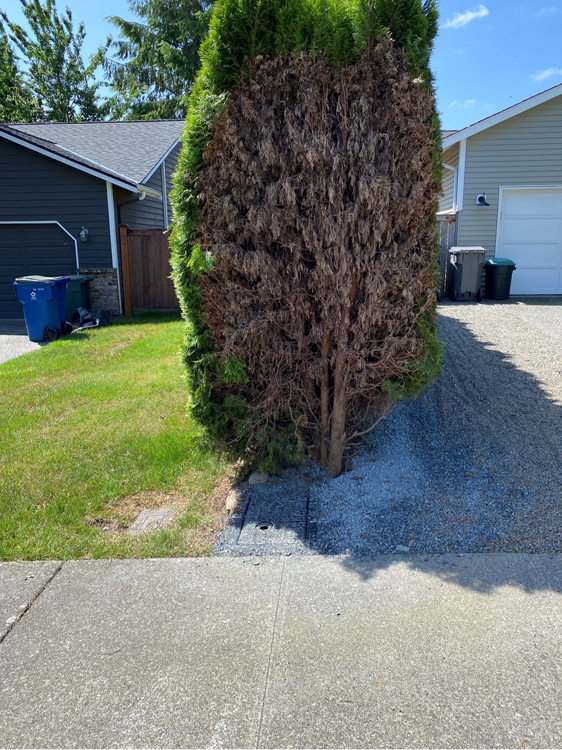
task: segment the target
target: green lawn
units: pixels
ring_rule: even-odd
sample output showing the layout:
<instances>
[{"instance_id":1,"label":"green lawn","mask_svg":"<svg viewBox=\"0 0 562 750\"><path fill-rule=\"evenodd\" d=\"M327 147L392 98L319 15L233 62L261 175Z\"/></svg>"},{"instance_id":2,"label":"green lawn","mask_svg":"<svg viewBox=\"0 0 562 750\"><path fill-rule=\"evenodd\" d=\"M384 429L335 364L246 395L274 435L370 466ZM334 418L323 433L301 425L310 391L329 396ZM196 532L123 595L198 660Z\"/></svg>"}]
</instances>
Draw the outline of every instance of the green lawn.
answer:
<instances>
[{"instance_id":1,"label":"green lawn","mask_svg":"<svg viewBox=\"0 0 562 750\"><path fill-rule=\"evenodd\" d=\"M0 366L0 559L57 559L118 556L128 557L208 554L223 514L227 465L206 447L199 429L186 414L186 389L178 354L184 327L177 314L133 315L114 322L110 327L72 335ZM143 507L155 507L168 504L177 508L176 522L168 529L136 537L126 534L126 527Z\"/></svg>"}]
</instances>

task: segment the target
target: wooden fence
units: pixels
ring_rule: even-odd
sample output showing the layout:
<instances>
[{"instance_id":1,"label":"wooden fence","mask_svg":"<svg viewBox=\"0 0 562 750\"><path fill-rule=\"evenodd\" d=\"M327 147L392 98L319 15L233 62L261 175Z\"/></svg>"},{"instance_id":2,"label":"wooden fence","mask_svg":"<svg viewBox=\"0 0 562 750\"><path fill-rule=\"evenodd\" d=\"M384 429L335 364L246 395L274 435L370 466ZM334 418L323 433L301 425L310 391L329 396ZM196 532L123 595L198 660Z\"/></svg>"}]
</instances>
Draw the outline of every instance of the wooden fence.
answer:
<instances>
[{"instance_id":1,"label":"wooden fence","mask_svg":"<svg viewBox=\"0 0 562 750\"><path fill-rule=\"evenodd\" d=\"M179 310L179 305L171 278L170 251L167 234L162 229L146 230L131 230L123 224L120 228L120 239L123 285L124 309L125 314L149 310Z\"/></svg>"},{"instance_id":2,"label":"wooden fence","mask_svg":"<svg viewBox=\"0 0 562 750\"><path fill-rule=\"evenodd\" d=\"M171 278L170 251L167 233L160 229L146 230L131 230L123 224L120 228L120 237L124 306L125 314L147 310L179 310L179 305ZM440 237L440 251L439 262L441 278L439 289L442 295L447 295L450 278L448 258L448 250L456 244L456 217L452 215L443 215L438 218Z\"/></svg>"}]
</instances>

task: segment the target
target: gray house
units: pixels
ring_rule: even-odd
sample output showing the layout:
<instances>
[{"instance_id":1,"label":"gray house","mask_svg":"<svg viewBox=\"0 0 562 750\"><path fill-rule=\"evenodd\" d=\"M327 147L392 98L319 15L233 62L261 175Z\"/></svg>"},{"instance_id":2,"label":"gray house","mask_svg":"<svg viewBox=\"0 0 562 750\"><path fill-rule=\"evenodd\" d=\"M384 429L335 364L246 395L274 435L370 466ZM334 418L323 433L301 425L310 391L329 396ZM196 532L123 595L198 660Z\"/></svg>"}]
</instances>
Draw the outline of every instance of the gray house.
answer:
<instances>
[{"instance_id":1,"label":"gray house","mask_svg":"<svg viewBox=\"0 0 562 750\"><path fill-rule=\"evenodd\" d=\"M175 120L73 123L0 124L0 318L21 317L21 306L15 299L12 286L14 278L28 274L57 275L83 273L93 276L92 303L114 314L122 312L123 304L120 247L118 225L125 224L134 230L166 230L171 216L169 192L180 149L179 139L185 122Z\"/></svg>"},{"instance_id":2,"label":"gray house","mask_svg":"<svg viewBox=\"0 0 562 750\"><path fill-rule=\"evenodd\" d=\"M438 218L441 222L454 224L450 244L465 246L478 245L486 249L487 257L507 257L515 261L518 270L513 276L512 293L526 295L562 294L562 83L459 131L445 131L443 135L444 189Z\"/></svg>"}]
</instances>

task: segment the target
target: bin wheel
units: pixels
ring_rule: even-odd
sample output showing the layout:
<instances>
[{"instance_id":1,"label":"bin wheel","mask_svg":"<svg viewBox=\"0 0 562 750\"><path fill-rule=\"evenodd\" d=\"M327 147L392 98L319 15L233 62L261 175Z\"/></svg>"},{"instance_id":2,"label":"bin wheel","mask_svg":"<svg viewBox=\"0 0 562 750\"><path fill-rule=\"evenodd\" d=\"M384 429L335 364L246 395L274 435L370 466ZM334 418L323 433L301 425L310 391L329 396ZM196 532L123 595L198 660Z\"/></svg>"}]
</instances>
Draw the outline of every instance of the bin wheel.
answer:
<instances>
[{"instance_id":1,"label":"bin wheel","mask_svg":"<svg viewBox=\"0 0 562 750\"><path fill-rule=\"evenodd\" d=\"M441 297L442 299L441 291L437 291L437 302L440 303L441 303Z\"/></svg>"},{"instance_id":2,"label":"bin wheel","mask_svg":"<svg viewBox=\"0 0 562 750\"><path fill-rule=\"evenodd\" d=\"M48 342L56 341L59 338L60 332L56 329L51 326L47 326L44 330L43 336L45 341Z\"/></svg>"},{"instance_id":3,"label":"bin wheel","mask_svg":"<svg viewBox=\"0 0 562 750\"><path fill-rule=\"evenodd\" d=\"M476 299L479 304L482 300L482 294L481 290L478 290L476 295Z\"/></svg>"},{"instance_id":4,"label":"bin wheel","mask_svg":"<svg viewBox=\"0 0 562 750\"><path fill-rule=\"evenodd\" d=\"M450 299L454 302L456 302L458 298L458 293L456 288L452 286L450 294Z\"/></svg>"}]
</instances>

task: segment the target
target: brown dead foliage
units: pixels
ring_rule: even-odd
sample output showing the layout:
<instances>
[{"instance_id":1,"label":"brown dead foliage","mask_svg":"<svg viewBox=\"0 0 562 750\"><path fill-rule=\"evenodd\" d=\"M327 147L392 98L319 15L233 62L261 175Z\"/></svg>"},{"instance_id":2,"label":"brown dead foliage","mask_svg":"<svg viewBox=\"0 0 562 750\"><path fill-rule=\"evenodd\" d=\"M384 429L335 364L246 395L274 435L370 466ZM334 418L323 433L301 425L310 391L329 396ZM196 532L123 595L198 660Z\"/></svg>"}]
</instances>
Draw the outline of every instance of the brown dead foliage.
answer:
<instances>
[{"instance_id":1,"label":"brown dead foliage","mask_svg":"<svg viewBox=\"0 0 562 750\"><path fill-rule=\"evenodd\" d=\"M209 162L201 174L201 246L216 257L215 269L201 278L205 316L223 358L234 355L244 363L250 382L223 386L223 392L241 393L264 414L282 414L288 421L297 417L333 476L341 472L343 449L365 425L365 414L384 411L387 405L381 383L403 372L404 365L417 357L422 345L416 327L420 299L428 310L433 308L434 217L439 187L432 172L430 122L434 98L424 86L413 81L402 54L388 39L366 50L354 65L335 70L324 58L303 54L291 63L280 59L257 59L249 81L234 92L227 111L218 124L205 157Z\"/></svg>"}]
</instances>

